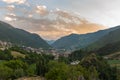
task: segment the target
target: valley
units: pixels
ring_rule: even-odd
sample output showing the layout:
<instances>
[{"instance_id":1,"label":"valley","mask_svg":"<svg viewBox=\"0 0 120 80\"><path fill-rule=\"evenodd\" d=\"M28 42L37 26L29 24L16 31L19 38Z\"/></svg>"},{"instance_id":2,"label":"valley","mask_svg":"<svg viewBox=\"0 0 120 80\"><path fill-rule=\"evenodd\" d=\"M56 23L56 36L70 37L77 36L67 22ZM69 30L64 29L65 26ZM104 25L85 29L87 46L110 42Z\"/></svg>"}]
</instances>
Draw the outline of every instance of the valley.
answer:
<instances>
[{"instance_id":1,"label":"valley","mask_svg":"<svg viewBox=\"0 0 120 80\"><path fill-rule=\"evenodd\" d=\"M76 79L85 80L94 80L92 79L98 80L96 79L105 80L119 80L120 66L120 48L119 44L120 40L119 39L119 35L118 35L120 31L119 26L112 28L92 33L84 34L81 35L77 34L73 34L61 38L52 43L48 43L38 36L27 32L22 30L15 29L16 30L20 31L20 33L16 32L12 26L11 28L11 25L5 23L1 22L0 28L3 29L4 33L2 31L0 34L0 73L0 79L5 80L9 79L24 80L37 80L35 79L41 80L41 76L42 77L48 80L58 80L56 79L63 80L78 80ZM12 34L14 31L15 34L20 35L21 38L18 38ZM12 32L8 35L8 32L6 32L7 29ZM23 35L24 31L26 36L22 36ZM20 43L20 41L24 41L24 42L25 43ZM9 37L9 35L13 36L13 38ZM111 74L116 72L116 75ZM30 41L30 45L28 39L28 37ZM23 40L25 40L29 43L27 43ZM6 24L8 26L3 26ZM6 34L7 35L2 35L2 34ZM37 44L35 43L40 42ZM106 70L106 72L103 71ZM102 76L104 75L105 77Z\"/></svg>"},{"instance_id":2,"label":"valley","mask_svg":"<svg viewBox=\"0 0 120 80\"><path fill-rule=\"evenodd\" d=\"M120 8L120 0L0 0L0 80L120 80Z\"/></svg>"}]
</instances>

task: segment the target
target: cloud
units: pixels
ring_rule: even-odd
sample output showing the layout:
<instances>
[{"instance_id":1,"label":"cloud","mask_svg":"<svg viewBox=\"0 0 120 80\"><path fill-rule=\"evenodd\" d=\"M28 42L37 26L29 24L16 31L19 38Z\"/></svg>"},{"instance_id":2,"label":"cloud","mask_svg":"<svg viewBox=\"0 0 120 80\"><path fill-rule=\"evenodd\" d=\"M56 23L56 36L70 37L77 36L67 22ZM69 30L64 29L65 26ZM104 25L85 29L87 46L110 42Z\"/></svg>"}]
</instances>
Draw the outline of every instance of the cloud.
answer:
<instances>
[{"instance_id":1,"label":"cloud","mask_svg":"<svg viewBox=\"0 0 120 80\"><path fill-rule=\"evenodd\" d=\"M34 16L31 14L29 14L28 17L31 18Z\"/></svg>"},{"instance_id":2,"label":"cloud","mask_svg":"<svg viewBox=\"0 0 120 80\"><path fill-rule=\"evenodd\" d=\"M5 2L9 4L12 3L22 4L26 2L26 0L2 0Z\"/></svg>"},{"instance_id":3,"label":"cloud","mask_svg":"<svg viewBox=\"0 0 120 80\"><path fill-rule=\"evenodd\" d=\"M9 5L2 7L0 5L0 10L9 11L14 11L16 7L13 5Z\"/></svg>"},{"instance_id":4,"label":"cloud","mask_svg":"<svg viewBox=\"0 0 120 80\"><path fill-rule=\"evenodd\" d=\"M8 13L8 17L10 14L12 16L16 16L16 14L12 13Z\"/></svg>"},{"instance_id":5,"label":"cloud","mask_svg":"<svg viewBox=\"0 0 120 80\"><path fill-rule=\"evenodd\" d=\"M7 8L8 10L13 11L15 8L15 6L13 5L8 5Z\"/></svg>"},{"instance_id":6,"label":"cloud","mask_svg":"<svg viewBox=\"0 0 120 80\"><path fill-rule=\"evenodd\" d=\"M47 7L44 5L40 6L37 6L36 9L36 13L37 13L43 16L47 15L49 12L47 11Z\"/></svg>"},{"instance_id":7,"label":"cloud","mask_svg":"<svg viewBox=\"0 0 120 80\"><path fill-rule=\"evenodd\" d=\"M12 21L12 18L8 17L3 18L7 21Z\"/></svg>"},{"instance_id":8,"label":"cloud","mask_svg":"<svg viewBox=\"0 0 120 80\"><path fill-rule=\"evenodd\" d=\"M36 33L42 36L43 38L48 39L57 39L65 35L67 35L73 33L82 34L87 33L94 32L101 29L106 28L103 26L98 24L92 23L88 21L85 19L79 17L73 13L65 11L60 10L56 10L48 13L52 16L46 15L46 18L41 18L37 19L31 14L27 16L29 17L20 16L8 15L7 14L7 19L5 20L10 21L11 21L10 23L18 28L21 28L26 30L30 32ZM11 20L12 19L14 20Z\"/></svg>"},{"instance_id":9,"label":"cloud","mask_svg":"<svg viewBox=\"0 0 120 80\"><path fill-rule=\"evenodd\" d=\"M17 18L12 18L16 16L14 13L7 13L9 14L5 15L4 20L8 21L12 22L10 21L15 21L16 19ZM11 15L12 17L10 17Z\"/></svg>"},{"instance_id":10,"label":"cloud","mask_svg":"<svg viewBox=\"0 0 120 80\"><path fill-rule=\"evenodd\" d=\"M7 16L3 19L7 21L12 21L17 20L15 18L7 17Z\"/></svg>"},{"instance_id":11,"label":"cloud","mask_svg":"<svg viewBox=\"0 0 120 80\"><path fill-rule=\"evenodd\" d=\"M42 5L30 7L31 6L21 5L25 7L24 8L20 6L17 6L17 7L14 5L8 5L4 7L0 7L0 8L9 12L10 12L20 15L30 17L30 18L34 16L35 15L43 17L43 16L47 16L49 13L49 11L48 11L46 6Z\"/></svg>"}]
</instances>

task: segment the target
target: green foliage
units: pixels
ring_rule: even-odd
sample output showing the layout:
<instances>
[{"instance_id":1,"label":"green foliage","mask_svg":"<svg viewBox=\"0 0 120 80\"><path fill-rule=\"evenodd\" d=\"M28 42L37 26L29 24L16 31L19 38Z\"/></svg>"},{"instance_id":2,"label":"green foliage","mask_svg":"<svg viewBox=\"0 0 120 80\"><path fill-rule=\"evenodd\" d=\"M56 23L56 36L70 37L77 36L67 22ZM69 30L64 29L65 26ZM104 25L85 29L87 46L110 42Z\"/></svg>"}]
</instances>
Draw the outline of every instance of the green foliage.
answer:
<instances>
[{"instance_id":1,"label":"green foliage","mask_svg":"<svg viewBox=\"0 0 120 80\"><path fill-rule=\"evenodd\" d=\"M39 59L40 57L41 59L41 55L36 54L32 53L28 54L27 54L25 58L25 61L30 64L36 63Z\"/></svg>"},{"instance_id":2,"label":"green foliage","mask_svg":"<svg viewBox=\"0 0 120 80\"><path fill-rule=\"evenodd\" d=\"M0 49L0 60L9 60L13 58L13 56L12 56L10 51L6 49L7 50L1 51Z\"/></svg>"},{"instance_id":3,"label":"green foliage","mask_svg":"<svg viewBox=\"0 0 120 80\"><path fill-rule=\"evenodd\" d=\"M36 64L33 64L29 65L29 66L27 70L27 75L30 76L34 76L36 73Z\"/></svg>"},{"instance_id":4,"label":"green foliage","mask_svg":"<svg viewBox=\"0 0 120 80\"><path fill-rule=\"evenodd\" d=\"M46 60L46 62L50 62L49 61L54 59L54 56L52 54L46 55L48 54L42 54L42 58Z\"/></svg>"},{"instance_id":5,"label":"green foliage","mask_svg":"<svg viewBox=\"0 0 120 80\"><path fill-rule=\"evenodd\" d=\"M29 54L29 52L28 52L25 50L24 50L21 48L17 46L14 46L10 48L11 51L15 51L19 52L23 54Z\"/></svg>"},{"instance_id":6,"label":"green foliage","mask_svg":"<svg viewBox=\"0 0 120 80\"><path fill-rule=\"evenodd\" d=\"M96 69L99 74L98 77L99 75L100 80L118 80L116 79L117 77L115 73L117 73L115 69L111 68L109 64L106 62L108 61L106 61L102 58L95 55L96 54L92 54L90 55L89 55L82 59L82 60L80 64L87 69L89 69L93 70L89 67L92 67ZM96 71L95 72L96 74ZM113 73L114 73L114 74L113 75ZM94 75L95 75L95 74L94 73Z\"/></svg>"},{"instance_id":7,"label":"green foliage","mask_svg":"<svg viewBox=\"0 0 120 80\"><path fill-rule=\"evenodd\" d=\"M11 75L13 74L13 70L10 68L1 64L0 65L0 80L8 80Z\"/></svg>"},{"instance_id":8,"label":"green foliage","mask_svg":"<svg viewBox=\"0 0 120 80\"><path fill-rule=\"evenodd\" d=\"M98 73L96 69L92 67L91 67L88 69L85 68L80 65L75 65L71 66L73 65L68 65L62 62L52 61L51 60L48 64L49 68L48 74L47 72L46 75L47 80L76 80L80 79L93 80L93 79L97 80L98 78Z\"/></svg>"},{"instance_id":9,"label":"green foliage","mask_svg":"<svg viewBox=\"0 0 120 80\"><path fill-rule=\"evenodd\" d=\"M120 60L108 60L108 64L109 63L111 67L115 67L119 69L120 69Z\"/></svg>"},{"instance_id":10,"label":"green foliage","mask_svg":"<svg viewBox=\"0 0 120 80\"><path fill-rule=\"evenodd\" d=\"M117 80L120 80L120 69L117 69Z\"/></svg>"},{"instance_id":11,"label":"green foliage","mask_svg":"<svg viewBox=\"0 0 120 80\"><path fill-rule=\"evenodd\" d=\"M84 74L86 70L85 71L85 67L84 69L81 65L76 65L74 66L69 66L69 68L68 75L69 73L68 79L71 80L78 80L78 78L86 76Z\"/></svg>"},{"instance_id":12,"label":"green foliage","mask_svg":"<svg viewBox=\"0 0 120 80\"><path fill-rule=\"evenodd\" d=\"M113 53L118 52L120 51L120 40L119 42L115 42L113 43L107 44L104 46L95 51L95 52L101 56L108 55Z\"/></svg>"},{"instance_id":13,"label":"green foliage","mask_svg":"<svg viewBox=\"0 0 120 80\"><path fill-rule=\"evenodd\" d=\"M13 74L12 78L17 78L25 76L25 71L21 68L17 68L19 69L15 69Z\"/></svg>"},{"instance_id":14,"label":"green foliage","mask_svg":"<svg viewBox=\"0 0 120 80\"><path fill-rule=\"evenodd\" d=\"M25 70L27 69L27 64L20 60L11 60L4 63L4 64L9 67L13 69L17 69L22 68Z\"/></svg>"},{"instance_id":15,"label":"green foliage","mask_svg":"<svg viewBox=\"0 0 120 80\"><path fill-rule=\"evenodd\" d=\"M67 58L63 56L59 56L58 62L59 61L60 62L64 62L68 64L70 63L70 60Z\"/></svg>"},{"instance_id":16,"label":"green foliage","mask_svg":"<svg viewBox=\"0 0 120 80\"><path fill-rule=\"evenodd\" d=\"M79 50L72 52L69 56L68 58L70 62L78 60L81 60L86 54L86 52L82 50Z\"/></svg>"},{"instance_id":17,"label":"green foliage","mask_svg":"<svg viewBox=\"0 0 120 80\"><path fill-rule=\"evenodd\" d=\"M43 76L44 77L47 70L46 63L46 62L44 58L43 58L39 59L39 60L36 64L36 74L40 76Z\"/></svg>"},{"instance_id":18,"label":"green foliage","mask_svg":"<svg viewBox=\"0 0 120 80\"><path fill-rule=\"evenodd\" d=\"M50 72L46 73L46 76L47 80L67 80L68 76L68 65L67 65L64 63L60 63L53 61L51 63L50 61L48 65L49 67L49 71Z\"/></svg>"},{"instance_id":19,"label":"green foliage","mask_svg":"<svg viewBox=\"0 0 120 80\"><path fill-rule=\"evenodd\" d=\"M51 55L42 54L38 54L30 52L27 52L21 49L20 50L18 46L18 48L14 48L15 52L16 51L20 52L26 56L25 58L19 58L13 59L15 58L9 58L8 54L9 55L11 56L11 53L10 53L12 49L7 50L3 51L0 51L0 56L7 55L7 58L0 61L0 79L5 80L11 79L15 80L14 79L26 76L40 76L45 78L48 80L119 80L119 73L117 68L112 68L104 59L100 57L95 55L95 54L86 55L85 51L79 50L74 52L67 58L60 56L61 57L57 60L59 61L54 60L54 57ZM81 62L79 64L73 65L70 64L71 61L75 61L78 60Z\"/></svg>"},{"instance_id":20,"label":"green foliage","mask_svg":"<svg viewBox=\"0 0 120 80\"><path fill-rule=\"evenodd\" d=\"M91 66L87 69L88 71L88 75L84 77L89 79L86 80L95 80L99 79L99 74L95 67Z\"/></svg>"},{"instance_id":21,"label":"green foliage","mask_svg":"<svg viewBox=\"0 0 120 80\"><path fill-rule=\"evenodd\" d=\"M4 65L12 69L13 71L13 73L11 77L13 79L24 76L26 75L26 71L28 67L27 63L24 62L20 60L9 60L11 61L4 62Z\"/></svg>"}]
</instances>

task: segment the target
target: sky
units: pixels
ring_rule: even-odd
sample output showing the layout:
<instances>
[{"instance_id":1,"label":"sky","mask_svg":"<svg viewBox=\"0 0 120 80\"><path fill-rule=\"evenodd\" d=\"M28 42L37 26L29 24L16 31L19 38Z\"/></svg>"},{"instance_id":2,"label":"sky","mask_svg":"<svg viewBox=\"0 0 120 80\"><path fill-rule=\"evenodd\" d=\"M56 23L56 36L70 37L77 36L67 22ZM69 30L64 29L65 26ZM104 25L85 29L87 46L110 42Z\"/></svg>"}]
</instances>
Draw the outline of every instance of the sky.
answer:
<instances>
[{"instance_id":1,"label":"sky","mask_svg":"<svg viewBox=\"0 0 120 80\"><path fill-rule=\"evenodd\" d=\"M0 0L0 20L8 23L12 25L17 28L23 29L32 33L35 33L39 35L44 39L51 40L55 40L63 36L68 35L74 33L78 34L82 34L94 32L103 29L110 28L115 26L120 25L120 9L119 11L120 5L120 0Z\"/></svg>"}]
</instances>

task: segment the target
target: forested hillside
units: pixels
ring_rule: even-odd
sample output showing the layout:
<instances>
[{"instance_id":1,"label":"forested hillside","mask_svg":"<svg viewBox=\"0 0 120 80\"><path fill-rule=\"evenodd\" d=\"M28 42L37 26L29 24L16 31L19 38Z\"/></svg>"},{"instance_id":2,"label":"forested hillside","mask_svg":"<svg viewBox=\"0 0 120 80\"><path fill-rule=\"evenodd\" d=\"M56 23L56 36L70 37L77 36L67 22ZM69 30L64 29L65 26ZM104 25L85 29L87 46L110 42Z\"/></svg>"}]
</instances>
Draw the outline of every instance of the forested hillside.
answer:
<instances>
[{"instance_id":1,"label":"forested hillside","mask_svg":"<svg viewBox=\"0 0 120 80\"><path fill-rule=\"evenodd\" d=\"M36 34L33 34L28 32L21 29L19 29L15 28L8 24L4 22L0 21L0 40L3 41L10 42L16 45L21 45L22 47L22 45L35 48L49 48L50 47L41 37Z\"/></svg>"}]
</instances>

